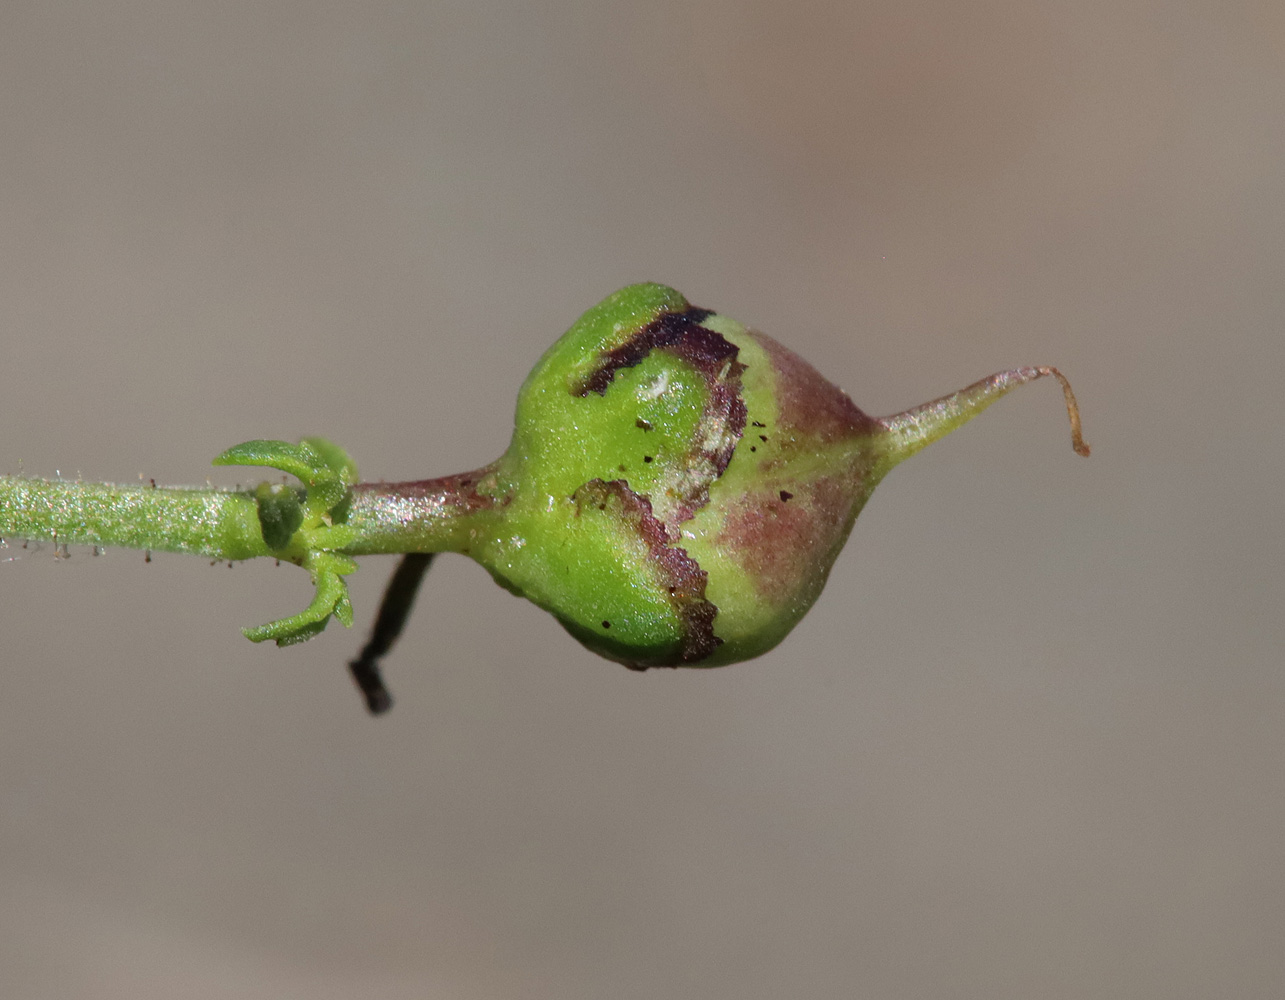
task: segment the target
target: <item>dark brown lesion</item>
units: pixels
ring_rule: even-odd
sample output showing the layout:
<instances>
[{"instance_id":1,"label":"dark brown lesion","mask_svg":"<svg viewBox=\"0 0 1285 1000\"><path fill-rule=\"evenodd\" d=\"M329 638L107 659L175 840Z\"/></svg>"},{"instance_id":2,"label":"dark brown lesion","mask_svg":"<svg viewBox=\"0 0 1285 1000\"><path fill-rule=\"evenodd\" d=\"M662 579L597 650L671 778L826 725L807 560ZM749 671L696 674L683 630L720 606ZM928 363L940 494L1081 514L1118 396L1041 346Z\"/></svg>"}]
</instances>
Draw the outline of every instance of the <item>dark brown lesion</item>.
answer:
<instances>
[{"instance_id":1,"label":"dark brown lesion","mask_svg":"<svg viewBox=\"0 0 1285 1000\"><path fill-rule=\"evenodd\" d=\"M708 503L710 485L724 473L747 424L747 408L741 394L745 365L738 361L739 348L720 334L701 325L712 311L691 307L683 312L666 312L614 348L602 352L597 366L572 390L576 396L604 395L618 371L638 365L653 351L662 350L682 360L704 378L709 394L698 424L698 437L688 455L674 459L675 477L666 485L665 522L673 531ZM646 432L651 426L642 420L635 423Z\"/></svg>"},{"instance_id":2,"label":"dark brown lesion","mask_svg":"<svg viewBox=\"0 0 1285 1000\"><path fill-rule=\"evenodd\" d=\"M714 633L714 621L719 609L705 597L707 574L684 549L675 546L665 526L654 514L650 499L632 490L624 480L593 479L579 488L572 497L581 508L592 507L605 511L609 510L644 542L650 555L650 565L681 623L682 639L675 665L694 663L707 658L723 642ZM636 664L644 670L648 664Z\"/></svg>"},{"instance_id":3,"label":"dark brown lesion","mask_svg":"<svg viewBox=\"0 0 1285 1000\"><path fill-rule=\"evenodd\" d=\"M666 312L616 346L601 353L597 365L572 391L575 396L605 395L618 371L638 365L653 351L664 351L681 360L704 379L708 394L689 453L669 459L674 474L664 476L661 496L651 497L634 492L624 480L594 480L577 490L576 499L584 503L614 498L624 520L634 528L649 550L651 562L682 624L683 639L677 662L688 665L709 657L722 642L714 633L714 621L719 609L705 597L707 574L684 549L675 545L679 527L709 502L709 488L726 470L747 424L747 408L742 396L742 376L747 367L738 360L739 348L722 335L701 325L713 313L692 306L682 312ZM634 425L650 432L650 423L640 419ZM657 501L664 516L658 517L652 501ZM643 463L650 463L654 456L646 455Z\"/></svg>"},{"instance_id":4,"label":"dark brown lesion","mask_svg":"<svg viewBox=\"0 0 1285 1000\"><path fill-rule=\"evenodd\" d=\"M721 360L725 357L735 357L737 349L720 336L700 326L701 322L713 313L709 310L691 307L682 313L667 312L639 330L618 346L602 353L598 366L590 372L572 393L578 396L587 396L591 391L603 396L618 370L639 365L652 350L669 347L691 340L693 346L687 349L691 354ZM722 342L726 348L708 340L712 337Z\"/></svg>"}]
</instances>

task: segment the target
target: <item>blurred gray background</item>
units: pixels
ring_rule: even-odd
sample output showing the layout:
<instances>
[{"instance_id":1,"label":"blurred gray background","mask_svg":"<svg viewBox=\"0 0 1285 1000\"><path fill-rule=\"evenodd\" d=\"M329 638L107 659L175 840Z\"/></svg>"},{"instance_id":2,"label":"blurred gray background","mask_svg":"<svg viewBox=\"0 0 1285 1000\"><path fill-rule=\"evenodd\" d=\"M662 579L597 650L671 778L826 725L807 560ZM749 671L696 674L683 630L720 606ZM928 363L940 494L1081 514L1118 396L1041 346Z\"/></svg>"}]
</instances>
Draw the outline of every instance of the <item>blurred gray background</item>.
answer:
<instances>
[{"instance_id":1,"label":"blurred gray background","mask_svg":"<svg viewBox=\"0 0 1285 1000\"><path fill-rule=\"evenodd\" d=\"M366 718L343 666L361 645L393 562L368 558L352 583L359 624L289 650L251 646L237 632L306 602L306 576L268 563L211 568L200 559L8 548L0 568L0 993L7 998L891 998L1276 997L1285 993L1285 709L1281 391L1285 339L1285 6L1278 2L687 2L72 3L43 0L0 7L0 472L231 485L244 472L208 468L214 454L246 438L326 434L350 449L367 478L414 478L474 468L506 447L517 385L538 356L582 311L622 284L656 279L788 342L871 413L891 413L1013 364L1059 364L1078 389L1093 459L1073 455L1057 386L1040 382L894 473L871 501L819 604L785 644L758 661L720 670L634 674L586 654L547 615L501 591L468 560L441 559L387 673L399 703L387 719Z\"/></svg>"}]
</instances>

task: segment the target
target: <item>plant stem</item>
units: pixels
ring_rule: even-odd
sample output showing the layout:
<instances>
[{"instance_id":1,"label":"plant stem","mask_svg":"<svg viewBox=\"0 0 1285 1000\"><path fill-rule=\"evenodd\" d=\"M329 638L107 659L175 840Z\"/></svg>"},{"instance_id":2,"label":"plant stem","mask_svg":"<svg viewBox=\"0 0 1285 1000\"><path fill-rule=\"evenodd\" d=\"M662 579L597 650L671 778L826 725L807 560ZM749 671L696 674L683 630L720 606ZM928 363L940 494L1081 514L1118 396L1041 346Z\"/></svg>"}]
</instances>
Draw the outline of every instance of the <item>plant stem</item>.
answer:
<instances>
[{"instance_id":1,"label":"plant stem","mask_svg":"<svg viewBox=\"0 0 1285 1000\"><path fill-rule=\"evenodd\" d=\"M961 426L1018 386L1048 376L1056 377L1062 386L1071 428L1073 449L1080 455L1088 457L1090 450L1082 435L1078 407L1068 380L1055 368L1043 366L1019 368L996 373L951 394L877 421L882 429L882 448L886 465L884 471Z\"/></svg>"},{"instance_id":2,"label":"plant stem","mask_svg":"<svg viewBox=\"0 0 1285 1000\"><path fill-rule=\"evenodd\" d=\"M54 541L58 544L94 545L196 554L219 560L240 560L277 554L264 542L255 492L212 488L175 488L0 477L0 538ZM478 492L479 483L495 484L489 467L473 473L405 483L365 483L354 485L344 523L356 537L337 550L349 555L413 552L457 551L468 547L476 517L496 505L492 496Z\"/></svg>"},{"instance_id":3,"label":"plant stem","mask_svg":"<svg viewBox=\"0 0 1285 1000\"><path fill-rule=\"evenodd\" d=\"M252 493L208 488L171 488L4 477L0 477L0 538L46 540L61 544L84 544L197 554L220 560L239 560L270 554L260 531L257 505Z\"/></svg>"},{"instance_id":4,"label":"plant stem","mask_svg":"<svg viewBox=\"0 0 1285 1000\"><path fill-rule=\"evenodd\" d=\"M345 523L358 537L341 551L349 555L383 554L417 552L465 551L478 533L478 519L486 517L499 505L494 467L488 466L473 472L427 480L397 483L358 483L352 487L351 500Z\"/></svg>"}]
</instances>

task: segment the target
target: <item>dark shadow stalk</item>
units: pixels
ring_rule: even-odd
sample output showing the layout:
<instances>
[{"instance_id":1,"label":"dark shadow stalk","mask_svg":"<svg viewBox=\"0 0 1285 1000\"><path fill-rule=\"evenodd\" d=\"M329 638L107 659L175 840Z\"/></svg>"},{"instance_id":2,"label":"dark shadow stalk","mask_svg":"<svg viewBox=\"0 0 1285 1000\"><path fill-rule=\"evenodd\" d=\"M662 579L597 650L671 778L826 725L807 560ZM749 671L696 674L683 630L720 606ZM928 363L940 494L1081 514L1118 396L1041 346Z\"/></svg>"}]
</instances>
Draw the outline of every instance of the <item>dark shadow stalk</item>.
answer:
<instances>
[{"instance_id":1,"label":"dark shadow stalk","mask_svg":"<svg viewBox=\"0 0 1285 1000\"><path fill-rule=\"evenodd\" d=\"M350 662L349 666L353 679L364 698L369 712L373 715L385 714L392 707L392 697L383 682L378 663L390 650L398 638L411 611L419 586L433 559L433 553L410 553L403 556L386 589L371 636L357 659Z\"/></svg>"}]
</instances>

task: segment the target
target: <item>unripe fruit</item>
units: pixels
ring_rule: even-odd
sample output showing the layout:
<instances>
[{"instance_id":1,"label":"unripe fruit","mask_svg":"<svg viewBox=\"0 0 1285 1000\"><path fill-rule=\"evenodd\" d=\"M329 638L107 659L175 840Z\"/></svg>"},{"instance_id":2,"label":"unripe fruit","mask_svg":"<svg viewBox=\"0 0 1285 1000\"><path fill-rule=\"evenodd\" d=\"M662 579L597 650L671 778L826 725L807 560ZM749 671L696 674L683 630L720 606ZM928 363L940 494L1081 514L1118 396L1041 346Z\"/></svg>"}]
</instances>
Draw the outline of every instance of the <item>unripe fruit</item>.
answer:
<instances>
[{"instance_id":1,"label":"unripe fruit","mask_svg":"<svg viewBox=\"0 0 1285 1000\"><path fill-rule=\"evenodd\" d=\"M792 351L724 316L692 307L673 289L646 283L623 289L589 311L541 358L519 393L514 437L505 455L469 482L477 512L468 542L457 547L486 567L500 584L546 609L591 650L632 667L723 665L763 654L779 642L815 602L864 502L893 465L970 418L1016 385L1051 373L1063 381L1077 450L1086 455L1069 386L1054 369L1030 368L997 374L956 394L892 417L872 419Z\"/></svg>"},{"instance_id":2,"label":"unripe fruit","mask_svg":"<svg viewBox=\"0 0 1285 1000\"><path fill-rule=\"evenodd\" d=\"M471 473L406 483L362 483L344 450L322 439L248 441L219 455L214 464L271 467L296 476L300 484L266 483L249 490L164 488L0 477L0 537L187 552L229 562L267 555L307 569L317 591L305 610L244 632L254 642L299 643L322 631L332 616L351 625L353 611L343 577L357 569L354 556L403 553L370 641L350 668L372 711L385 711L391 702L379 676L378 661L396 639L434 552L459 551L477 560L505 587L547 609L590 650L632 667L721 665L757 656L776 646L815 602L863 504L892 466L960 425L1020 384L1052 374L1062 383L1076 451L1087 456L1069 383L1052 367L1003 371L950 395L887 418L870 418L803 360L771 338L688 302L671 288L644 283L624 289L588 311L539 361L520 390L512 445L498 461Z\"/></svg>"}]
</instances>

